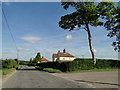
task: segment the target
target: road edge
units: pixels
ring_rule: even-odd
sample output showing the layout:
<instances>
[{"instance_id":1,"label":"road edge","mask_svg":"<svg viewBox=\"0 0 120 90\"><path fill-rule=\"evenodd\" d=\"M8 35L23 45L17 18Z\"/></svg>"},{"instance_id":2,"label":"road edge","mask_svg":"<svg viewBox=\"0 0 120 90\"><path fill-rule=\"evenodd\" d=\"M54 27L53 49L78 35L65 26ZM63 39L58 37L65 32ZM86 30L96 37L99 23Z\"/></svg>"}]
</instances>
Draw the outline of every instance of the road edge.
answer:
<instances>
[{"instance_id":1,"label":"road edge","mask_svg":"<svg viewBox=\"0 0 120 90\"><path fill-rule=\"evenodd\" d=\"M55 75L58 73L50 73L50 74L55 76L58 77L71 81L80 85L81 85L85 88L97 88L91 84L87 83L76 82L76 81L63 77Z\"/></svg>"},{"instance_id":2,"label":"road edge","mask_svg":"<svg viewBox=\"0 0 120 90\"><path fill-rule=\"evenodd\" d=\"M5 81L9 79L11 76L17 72L17 70L16 70L12 72L10 72L10 73L6 75L2 75L2 84L6 82Z\"/></svg>"}]
</instances>

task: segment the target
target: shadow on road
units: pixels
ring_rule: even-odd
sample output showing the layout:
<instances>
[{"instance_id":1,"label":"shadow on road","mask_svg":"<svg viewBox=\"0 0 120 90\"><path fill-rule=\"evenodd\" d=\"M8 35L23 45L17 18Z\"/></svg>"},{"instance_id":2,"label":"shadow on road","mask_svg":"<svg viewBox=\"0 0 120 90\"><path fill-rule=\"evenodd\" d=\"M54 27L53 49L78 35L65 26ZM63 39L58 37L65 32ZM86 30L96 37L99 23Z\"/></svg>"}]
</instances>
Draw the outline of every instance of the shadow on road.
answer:
<instances>
[{"instance_id":1,"label":"shadow on road","mask_svg":"<svg viewBox=\"0 0 120 90\"><path fill-rule=\"evenodd\" d=\"M93 83L102 84L115 85L120 86L120 84L109 83L101 82L97 82L93 81L95 82L91 81L81 80L76 80L74 81L84 82Z\"/></svg>"}]
</instances>

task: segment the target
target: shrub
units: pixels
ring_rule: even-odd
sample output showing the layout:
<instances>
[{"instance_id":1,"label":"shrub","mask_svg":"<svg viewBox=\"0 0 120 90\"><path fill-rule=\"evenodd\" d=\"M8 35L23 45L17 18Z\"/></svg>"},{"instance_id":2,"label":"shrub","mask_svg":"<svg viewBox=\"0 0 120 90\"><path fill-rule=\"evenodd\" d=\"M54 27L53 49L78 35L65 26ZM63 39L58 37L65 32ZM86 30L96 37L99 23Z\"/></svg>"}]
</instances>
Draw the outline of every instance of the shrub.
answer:
<instances>
[{"instance_id":1,"label":"shrub","mask_svg":"<svg viewBox=\"0 0 120 90\"><path fill-rule=\"evenodd\" d=\"M40 66L36 66L35 68L39 70L43 70L44 68Z\"/></svg>"},{"instance_id":2,"label":"shrub","mask_svg":"<svg viewBox=\"0 0 120 90\"><path fill-rule=\"evenodd\" d=\"M2 68L8 68L6 69L15 68L17 69L19 65L18 62L17 62L14 60L9 59L7 60L2 60Z\"/></svg>"},{"instance_id":3,"label":"shrub","mask_svg":"<svg viewBox=\"0 0 120 90\"><path fill-rule=\"evenodd\" d=\"M49 68L45 68L42 70L52 73L61 73L61 71L57 69Z\"/></svg>"}]
</instances>

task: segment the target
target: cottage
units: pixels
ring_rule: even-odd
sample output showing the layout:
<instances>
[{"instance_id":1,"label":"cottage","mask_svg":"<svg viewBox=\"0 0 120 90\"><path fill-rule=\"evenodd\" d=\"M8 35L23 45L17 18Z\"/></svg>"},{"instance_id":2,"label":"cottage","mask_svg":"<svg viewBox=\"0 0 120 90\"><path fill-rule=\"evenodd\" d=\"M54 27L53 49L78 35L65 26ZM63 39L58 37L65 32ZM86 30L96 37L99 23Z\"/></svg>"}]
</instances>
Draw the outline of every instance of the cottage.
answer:
<instances>
[{"instance_id":1,"label":"cottage","mask_svg":"<svg viewBox=\"0 0 120 90\"><path fill-rule=\"evenodd\" d=\"M58 51L58 53L57 54L53 54L52 59L53 57L53 62L60 61L64 62L65 61L73 61L76 57L72 55L67 52L66 51L64 48L63 52Z\"/></svg>"},{"instance_id":2,"label":"cottage","mask_svg":"<svg viewBox=\"0 0 120 90\"><path fill-rule=\"evenodd\" d=\"M42 62L51 62L42 56L41 61Z\"/></svg>"}]
</instances>

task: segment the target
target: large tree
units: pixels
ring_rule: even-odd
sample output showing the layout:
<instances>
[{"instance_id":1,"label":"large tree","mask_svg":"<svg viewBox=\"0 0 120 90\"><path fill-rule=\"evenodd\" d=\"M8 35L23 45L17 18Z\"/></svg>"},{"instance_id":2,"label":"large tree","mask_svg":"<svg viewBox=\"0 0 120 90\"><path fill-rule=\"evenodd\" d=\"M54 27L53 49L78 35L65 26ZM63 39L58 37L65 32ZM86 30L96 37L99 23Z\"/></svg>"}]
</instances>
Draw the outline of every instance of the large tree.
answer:
<instances>
[{"instance_id":1,"label":"large tree","mask_svg":"<svg viewBox=\"0 0 120 90\"><path fill-rule=\"evenodd\" d=\"M111 37L115 37L116 38L116 42L115 40L112 44L115 48L114 49L119 52L120 52L120 7L118 6L119 7L115 7L112 11L111 9L111 14L106 15L106 21L104 25L105 27L109 32L107 36L111 38ZM103 3L102 6L105 6ZM104 15L103 14L103 16L104 16Z\"/></svg>"},{"instance_id":2,"label":"large tree","mask_svg":"<svg viewBox=\"0 0 120 90\"><path fill-rule=\"evenodd\" d=\"M94 4L94 2L62 2L62 4L60 4L64 7L63 8L67 10L70 6L73 7L74 7L75 11L73 13L62 16L60 21L59 22L59 26L64 29L68 29L69 31L74 30L77 28L79 29L83 29L87 32L89 44L89 46L91 53L94 64L96 63L95 53L95 49L93 48L92 41L92 37L91 32L90 25L95 27L103 25L103 23L101 19L102 15L101 7L100 4L102 3L100 3L97 5ZM112 7L108 12L107 10L107 14L113 7L111 6L114 6L113 3L109 2L105 3L109 5L103 8L109 9L108 8ZM104 19L103 17L102 19Z\"/></svg>"}]
</instances>

